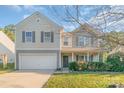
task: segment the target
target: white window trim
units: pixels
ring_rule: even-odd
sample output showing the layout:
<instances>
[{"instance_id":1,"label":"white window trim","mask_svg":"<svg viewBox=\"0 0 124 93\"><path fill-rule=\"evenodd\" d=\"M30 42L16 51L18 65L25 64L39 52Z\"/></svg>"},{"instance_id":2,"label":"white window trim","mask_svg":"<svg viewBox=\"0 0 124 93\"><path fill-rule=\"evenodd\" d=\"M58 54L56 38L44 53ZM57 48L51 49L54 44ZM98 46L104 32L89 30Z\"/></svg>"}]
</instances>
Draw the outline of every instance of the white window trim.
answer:
<instances>
[{"instance_id":1,"label":"white window trim","mask_svg":"<svg viewBox=\"0 0 124 93\"><path fill-rule=\"evenodd\" d=\"M47 43L51 43L51 32L44 32L44 42ZM46 41L45 33L50 33L49 41Z\"/></svg>"},{"instance_id":2,"label":"white window trim","mask_svg":"<svg viewBox=\"0 0 124 93\"><path fill-rule=\"evenodd\" d=\"M85 44L84 40L85 42L84 38L85 40L84 36L78 36L78 47L84 47L84 42ZM83 43L83 45L80 44ZM81 38L82 38L82 39L81 40ZM82 40L84 41L81 41Z\"/></svg>"},{"instance_id":3,"label":"white window trim","mask_svg":"<svg viewBox=\"0 0 124 93\"><path fill-rule=\"evenodd\" d=\"M64 46L68 46L69 44L69 37L65 36L64 35L63 44ZM64 44L67 43L67 45Z\"/></svg>"},{"instance_id":4,"label":"white window trim","mask_svg":"<svg viewBox=\"0 0 124 93\"><path fill-rule=\"evenodd\" d=\"M64 36L63 40L63 46L66 47L71 47L72 45L72 38L68 36ZM69 44L65 45L64 43L67 42ZM67 38L69 39L64 39Z\"/></svg>"},{"instance_id":5,"label":"white window trim","mask_svg":"<svg viewBox=\"0 0 124 93\"><path fill-rule=\"evenodd\" d=\"M25 43L32 43L33 40L32 39L32 35L33 37L32 32L33 31L26 31L25 34ZM26 33L29 33L27 32L31 32L31 38L30 36L31 40L31 41L29 41L27 40Z\"/></svg>"},{"instance_id":6,"label":"white window trim","mask_svg":"<svg viewBox=\"0 0 124 93\"><path fill-rule=\"evenodd\" d=\"M89 37L85 36L79 36L78 39L78 47L85 47L89 46ZM83 41L81 41L80 37L81 38L82 38ZM82 46L81 44L82 43Z\"/></svg>"}]
</instances>

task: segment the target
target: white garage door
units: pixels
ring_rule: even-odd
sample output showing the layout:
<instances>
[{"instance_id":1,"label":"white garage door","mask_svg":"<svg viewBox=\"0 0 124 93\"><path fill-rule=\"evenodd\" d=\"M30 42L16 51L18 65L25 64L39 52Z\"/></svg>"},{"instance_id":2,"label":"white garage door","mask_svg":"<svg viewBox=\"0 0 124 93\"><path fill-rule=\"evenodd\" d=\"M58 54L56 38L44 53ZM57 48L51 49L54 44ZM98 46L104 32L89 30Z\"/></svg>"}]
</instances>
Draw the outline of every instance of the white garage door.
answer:
<instances>
[{"instance_id":1,"label":"white garage door","mask_svg":"<svg viewBox=\"0 0 124 93\"><path fill-rule=\"evenodd\" d=\"M41 53L33 54L35 53L31 54L23 53L24 54L20 54L19 61L19 65L20 67L18 68L23 69L56 69L57 67L57 55L54 53L49 54L51 53Z\"/></svg>"}]
</instances>

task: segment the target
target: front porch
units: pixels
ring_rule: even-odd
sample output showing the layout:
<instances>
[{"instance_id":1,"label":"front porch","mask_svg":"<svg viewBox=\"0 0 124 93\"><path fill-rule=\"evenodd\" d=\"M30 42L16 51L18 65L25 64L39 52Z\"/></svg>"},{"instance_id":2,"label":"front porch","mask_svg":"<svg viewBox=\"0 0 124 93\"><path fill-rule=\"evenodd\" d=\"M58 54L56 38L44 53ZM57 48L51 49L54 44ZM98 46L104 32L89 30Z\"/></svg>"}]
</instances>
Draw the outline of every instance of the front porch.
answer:
<instances>
[{"instance_id":1,"label":"front porch","mask_svg":"<svg viewBox=\"0 0 124 93\"><path fill-rule=\"evenodd\" d=\"M82 62L80 61L87 62L102 62L102 53L100 52L80 52L82 53L78 52L72 52L68 53L64 52L66 53L61 53L61 57L62 67L64 67L65 68L69 66L67 65L71 62L75 62L73 61L78 62Z\"/></svg>"}]
</instances>

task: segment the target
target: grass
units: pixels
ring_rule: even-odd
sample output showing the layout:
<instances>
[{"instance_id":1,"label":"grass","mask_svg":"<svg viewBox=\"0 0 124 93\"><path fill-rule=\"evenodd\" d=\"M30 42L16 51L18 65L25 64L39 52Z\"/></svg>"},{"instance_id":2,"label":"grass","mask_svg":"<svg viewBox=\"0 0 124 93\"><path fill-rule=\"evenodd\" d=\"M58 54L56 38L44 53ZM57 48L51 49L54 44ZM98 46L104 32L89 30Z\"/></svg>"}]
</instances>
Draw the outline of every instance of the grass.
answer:
<instances>
[{"instance_id":1,"label":"grass","mask_svg":"<svg viewBox=\"0 0 124 93\"><path fill-rule=\"evenodd\" d=\"M0 74L6 73L10 73L8 72L14 71L14 63L8 63L6 68L3 68L3 64L1 63L0 63Z\"/></svg>"},{"instance_id":2,"label":"grass","mask_svg":"<svg viewBox=\"0 0 124 93\"><path fill-rule=\"evenodd\" d=\"M86 72L88 73L84 72L86 73L77 73L61 74L55 74L51 76L51 77L45 85L44 87L51 88L106 88L111 84L124 84L124 74L122 73L90 73Z\"/></svg>"}]
</instances>

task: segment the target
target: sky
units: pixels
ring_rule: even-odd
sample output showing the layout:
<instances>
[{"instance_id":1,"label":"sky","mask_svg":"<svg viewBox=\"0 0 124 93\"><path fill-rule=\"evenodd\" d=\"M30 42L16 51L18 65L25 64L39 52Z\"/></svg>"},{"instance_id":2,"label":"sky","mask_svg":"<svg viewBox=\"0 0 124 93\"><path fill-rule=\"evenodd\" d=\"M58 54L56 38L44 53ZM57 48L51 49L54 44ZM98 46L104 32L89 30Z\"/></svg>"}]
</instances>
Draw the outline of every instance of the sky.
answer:
<instances>
[{"instance_id":1,"label":"sky","mask_svg":"<svg viewBox=\"0 0 124 93\"><path fill-rule=\"evenodd\" d=\"M17 5L11 6L0 5L0 12L1 10L0 17L0 27L3 27L10 24L16 24L22 20L29 16L33 13L37 11L41 12L43 14L49 18L53 21L60 25L64 27L66 31L71 31L78 27L78 25L77 24L73 24L67 21L67 20L65 21L66 18L65 13L65 8L64 8L65 6L40 6L36 5L38 6L29 5L21 6ZM88 6L84 5L86 6L81 6L80 10L81 10L80 12L81 16L80 20L82 20L82 22L94 22L93 19L95 15L96 17L96 13L99 11L100 12L102 7L104 7L104 6ZM70 13L74 15L75 15L75 10L71 7L73 6L67 6L70 10ZM110 6L106 6L105 7L109 7Z\"/></svg>"}]
</instances>

